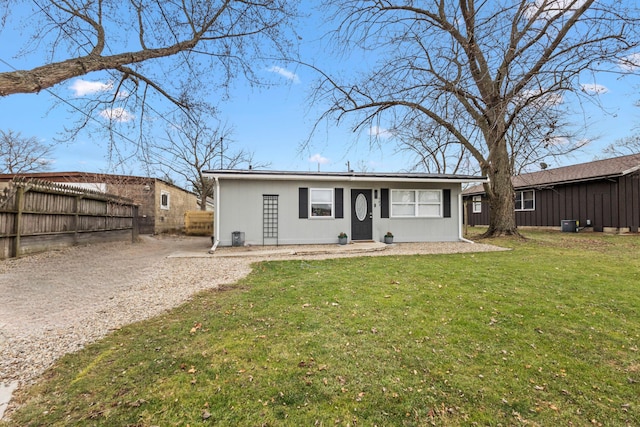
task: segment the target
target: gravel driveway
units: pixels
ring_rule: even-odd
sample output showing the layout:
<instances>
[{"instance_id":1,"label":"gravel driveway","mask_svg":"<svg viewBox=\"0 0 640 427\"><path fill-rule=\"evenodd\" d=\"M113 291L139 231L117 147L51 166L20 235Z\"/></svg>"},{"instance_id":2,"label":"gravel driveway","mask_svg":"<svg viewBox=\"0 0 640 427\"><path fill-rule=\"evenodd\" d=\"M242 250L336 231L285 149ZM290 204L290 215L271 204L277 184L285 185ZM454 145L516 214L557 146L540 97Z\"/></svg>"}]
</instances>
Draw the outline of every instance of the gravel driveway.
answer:
<instances>
[{"instance_id":1,"label":"gravel driveway","mask_svg":"<svg viewBox=\"0 0 640 427\"><path fill-rule=\"evenodd\" d=\"M115 328L156 315L183 302L198 291L234 281L248 273L250 260L232 258L216 260L209 258L166 258L175 251L190 251L206 253L210 246L210 238L200 237L154 238L145 235L138 244L122 243L109 243L70 248L21 258L0 261L0 383L7 384L16 379L22 384L30 383L59 357L103 336Z\"/></svg>"},{"instance_id":2,"label":"gravel driveway","mask_svg":"<svg viewBox=\"0 0 640 427\"><path fill-rule=\"evenodd\" d=\"M109 243L75 247L21 258L0 261L0 385L17 384L21 386L32 382L58 358L106 335L111 331L124 325L151 317L182 303L198 291L237 281L250 272L250 264L265 257L257 248L243 256L206 256L211 243L209 237L157 237L143 236L140 243ZM392 245L385 250L368 253L330 253L304 255L305 260L344 256L381 255L491 251L504 249L489 245L454 242ZM241 248L218 248L217 255L229 255ZM269 255L271 259L302 258L294 254ZM177 257L168 256L177 253L183 254Z\"/></svg>"}]
</instances>

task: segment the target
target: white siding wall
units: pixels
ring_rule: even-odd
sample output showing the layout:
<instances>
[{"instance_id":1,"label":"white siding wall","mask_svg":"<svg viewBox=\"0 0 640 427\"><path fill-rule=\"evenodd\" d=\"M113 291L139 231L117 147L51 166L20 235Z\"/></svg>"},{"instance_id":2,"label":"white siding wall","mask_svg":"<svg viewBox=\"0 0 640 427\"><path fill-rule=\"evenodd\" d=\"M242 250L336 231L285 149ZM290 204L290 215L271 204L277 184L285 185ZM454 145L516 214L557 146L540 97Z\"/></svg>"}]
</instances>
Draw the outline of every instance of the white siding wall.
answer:
<instances>
[{"instance_id":1,"label":"white siding wall","mask_svg":"<svg viewBox=\"0 0 640 427\"><path fill-rule=\"evenodd\" d=\"M460 184L380 182L365 183L361 182L313 181L301 181L235 180L220 178L220 206L216 208L216 221L220 220L220 233L218 237L221 246L230 246L232 242L232 232L237 231L245 232L245 244L256 245L263 245L263 194L279 194L279 244L334 244L338 242L338 234L343 231L351 237L351 188L377 190L377 197L373 202L373 239L381 242L386 231L394 233L394 242L458 241L459 217L458 195L461 190ZM451 218L381 218L381 188L394 189L443 189L447 188L451 190ZM314 188L344 188L344 218L320 219L316 218L300 219L298 215L299 187ZM267 239L264 244L275 244L275 240Z\"/></svg>"}]
</instances>

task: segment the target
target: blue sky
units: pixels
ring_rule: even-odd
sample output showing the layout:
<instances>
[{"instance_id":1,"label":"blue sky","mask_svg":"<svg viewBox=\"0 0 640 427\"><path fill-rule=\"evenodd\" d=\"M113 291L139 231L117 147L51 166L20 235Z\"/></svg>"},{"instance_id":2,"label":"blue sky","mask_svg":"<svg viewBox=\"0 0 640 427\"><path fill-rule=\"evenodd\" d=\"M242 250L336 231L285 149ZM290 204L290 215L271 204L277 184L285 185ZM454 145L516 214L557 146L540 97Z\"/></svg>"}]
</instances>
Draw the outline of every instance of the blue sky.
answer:
<instances>
[{"instance_id":1,"label":"blue sky","mask_svg":"<svg viewBox=\"0 0 640 427\"><path fill-rule=\"evenodd\" d=\"M308 95L317 76L309 69L302 67L292 68L284 64L275 64L256 70L266 78L281 84L265 89L253 89L240 79L233 83L230 94L232 99L219 105L221 120L234 128L233 139L235 147L253 152L256 163L270 163L270 169L303 171L310 170L337 171L346 170L346 163L350 161L351 169L383 172L404 170L408 165L408 159L396 153L394 142L389 140L383 149L370 147L370 139L366 131L355 135L348 126L349 120L339 127L329 123L316 132L305 150L300 151L301 143L306 141L316 120L322 113L322 106L308 106ZM639 79L602 75L595 81L583 81L587 84L597 84L602 92L599 99L604 108L588 107L586 112L590 135L598 135L599 139L591 142L580 152L564 160L563 165L591 160L600 155L603 147L633 133L633 128L640 124L640 108L633 105L640 100ZM38 94L14 95L0 98L0 129L16 131L27 137L35 136L45 141L53 141L64 129L65 124L77 118L69 109L56 104L54 99L46 90ZM52 171L69 171L111 172L106 161L106 144L87 132L79 135L72 143L57 143L53 156ZM45 60L46 54L35 54L26 58L16 57L17 49L24 44L23 36L9 22L0 34L0 71L8 71L10 66L18 69L32 67ZM302 28L302 53L313 57L304 59L338 73L355 64L332 56L318 48L317 40L325 31L307 22ZM98 75L90 75L60 83L58 93L73 98L76 89L88 83L103 84ZM139 167L133 164L128 172L144 174ZM563 164L550 164L554 167Z\"/></svg>"}]
</instances>

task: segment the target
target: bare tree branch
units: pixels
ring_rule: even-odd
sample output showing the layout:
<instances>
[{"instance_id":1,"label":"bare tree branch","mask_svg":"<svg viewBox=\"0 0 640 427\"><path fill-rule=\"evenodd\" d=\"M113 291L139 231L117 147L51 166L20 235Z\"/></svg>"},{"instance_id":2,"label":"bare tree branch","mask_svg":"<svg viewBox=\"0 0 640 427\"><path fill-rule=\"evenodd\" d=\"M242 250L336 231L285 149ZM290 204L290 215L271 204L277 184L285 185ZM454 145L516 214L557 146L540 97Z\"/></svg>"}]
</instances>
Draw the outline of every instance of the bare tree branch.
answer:
<instances>
[{"instance_id":1,"label":"bare tree branch","mask_svg":"<svg viewBox=\"0 0 640 427\"><path fill-rule=\"evenodd\" d=\"M286 52L289 45L285 33L296 13L294 2L285 0L266 0L259 2L232 0L165 2L150 0L85 0L74 2L59 0L39 0L34 2L34 15L42 20L25 28L35 28L31 39L39 46L49 44L53 57L68 57L27 70L18 70L0 73L0 96L21 93L35 93L70 79L98 71L110 70L132 75L132 66L136 66L137 77L165 95L169 95L171 86L165 81L157 81L157 60L172 57L192 71L186 78L204 77L218 79L215 64L221 62L223 66L223 80L242 73L250 74L257 55L261 57L267 41L277 52ZM215 58L215 61L206 61L195 76L196 60L192 55ZM169 100L176 101L176 96L168 96ZM72 53L63 53L63 48ZM9 9L6 17L11 17Z\"/></svg>"},{"instance_id":2,"label":"bare tree branch","mask_svg":"<svg viewBox=\"0 0 640 427\"><path fill-rule=\"evenodd\" d=\"M145 148L145 153L150 164L159 169L166 175L177 176L199 195L202 201L201 209L206 209L206 198L213 196L214 181L204 176L204 171L220 168L232 169L244 164L251 165L253 155L243 150L234 149L231 137L233 130L229 126L221 124L211 127L209 123L213 117L212 110L200 108L190 111L189 114L180 113L176 120L180 127L170 127L166 129L166 140L151 140Z\"/></svg>"}]
</instances>

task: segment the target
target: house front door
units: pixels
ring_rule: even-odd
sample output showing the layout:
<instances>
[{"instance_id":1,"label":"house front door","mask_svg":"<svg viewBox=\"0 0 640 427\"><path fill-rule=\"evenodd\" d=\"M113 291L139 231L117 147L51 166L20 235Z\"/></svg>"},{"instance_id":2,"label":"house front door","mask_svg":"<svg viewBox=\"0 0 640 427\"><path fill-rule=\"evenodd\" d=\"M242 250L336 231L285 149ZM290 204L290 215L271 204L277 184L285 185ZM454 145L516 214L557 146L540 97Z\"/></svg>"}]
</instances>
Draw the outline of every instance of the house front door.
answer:
<instances>
[{"instance_id":1,"label":"house front door","mask_svg":"<svg viewBox=\"0 0 640 427\"><path fill-rule=\"evenodd\" d=\"M351 230L352 240L372 240L372 220L373 216L372 197L372 190L367 190L351 189Z\"/></svg>"}]
</instances>

